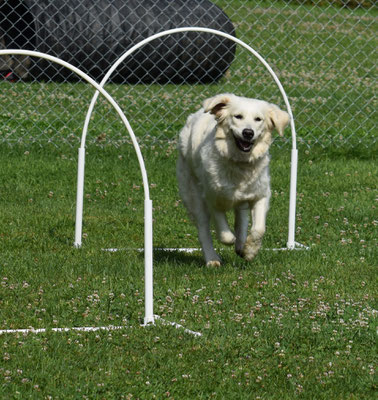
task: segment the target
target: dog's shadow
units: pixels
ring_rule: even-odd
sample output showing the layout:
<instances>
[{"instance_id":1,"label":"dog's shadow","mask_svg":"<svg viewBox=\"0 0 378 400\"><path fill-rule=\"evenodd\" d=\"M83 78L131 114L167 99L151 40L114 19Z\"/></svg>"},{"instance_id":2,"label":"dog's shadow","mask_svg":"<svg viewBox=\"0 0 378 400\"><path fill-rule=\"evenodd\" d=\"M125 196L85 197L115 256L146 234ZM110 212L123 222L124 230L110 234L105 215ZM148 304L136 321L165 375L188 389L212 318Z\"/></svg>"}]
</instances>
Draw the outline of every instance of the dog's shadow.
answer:
<instances>
[{"instance_id":1,"label":"dog's shadow","mask_svg":"<svg viewBox=\"0 0 378 400\"><path fill-rule=\"evenodd\" d=\"M197 251L189 253L187 252L175 250L165 250L163 247L157 246L154 249L153 256L154 262L159 264L168 263L174 266L185 265L189 265L197 267L203 267L204 265L203 257L201 251Z\"/></svg>"},{"instance_id":2,"label":"dog's shadow","mask_svg":"<svg viewBox=\"0 0 378 400\"><path fill-rule=\"evenodd\" d=\"M166 249L157 246L154 250L153 257L155 264L168 264L173 267L188 266L198 268L212 268L210 267L206 267L202 252L198 250L192 252L188 252L176 250L167 251ZM230 267L240 269L244 269L248 268L248 263L240 257L235 254L231 249L226 248L224 249L218 249L219 255L221 256L222 262L221 267L214 268Z\"/></svg>"}]
</instances>

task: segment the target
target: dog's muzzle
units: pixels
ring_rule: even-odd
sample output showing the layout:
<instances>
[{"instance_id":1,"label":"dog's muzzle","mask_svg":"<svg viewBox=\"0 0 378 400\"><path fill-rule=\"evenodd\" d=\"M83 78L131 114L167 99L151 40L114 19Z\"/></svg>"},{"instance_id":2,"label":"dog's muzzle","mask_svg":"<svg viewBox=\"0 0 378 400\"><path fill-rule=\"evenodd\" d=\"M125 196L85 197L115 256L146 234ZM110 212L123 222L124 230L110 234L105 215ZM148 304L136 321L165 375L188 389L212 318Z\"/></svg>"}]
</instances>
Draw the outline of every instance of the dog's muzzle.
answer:
<instances>
[{"instance_id":1,"label":"dog's muzzle","mask_svg":"<svg viewBox=\"0 0 378 400\"><path fill-rule=\"evenodd\" d=\"M244 129L242 132L243 137L241 138L234 135L235 142L240 151L246 152L249 152L253 146L254 142L254 131L251 129Z\"/></svg>"}]
</instances>

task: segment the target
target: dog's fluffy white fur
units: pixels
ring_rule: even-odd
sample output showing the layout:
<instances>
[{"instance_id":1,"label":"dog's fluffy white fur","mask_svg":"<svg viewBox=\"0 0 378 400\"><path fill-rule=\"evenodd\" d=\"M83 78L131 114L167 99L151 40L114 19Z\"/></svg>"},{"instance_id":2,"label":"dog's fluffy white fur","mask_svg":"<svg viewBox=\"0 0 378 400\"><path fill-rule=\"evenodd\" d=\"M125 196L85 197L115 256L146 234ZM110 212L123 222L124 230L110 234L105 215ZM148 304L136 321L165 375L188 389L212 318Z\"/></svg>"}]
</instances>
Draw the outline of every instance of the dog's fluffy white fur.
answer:
<instances>
[{"instance_id":1,"label":"dog's fluffy white fur","mask_svg":"<svg viewBox=\"0 0 378 400\"><path fill-rule=\"evenodd\" d=\"M271 194L270 186L269 163L270 159L268 151L272 140L272 132L275 128L280 136L289 122L289 115L276 106L265 101L241 97L231 94L221 94L206 100L201 109L188 117L186 124L180 133L178 149L177 175L180 194L185 205L198 230L198 234L207 266L219 266L221 261L214 248L211 236L210 225L211 219L214 223L218 239L224 244L235 245L235 252L247 260L252 260L259 250L265 230L265 223ZM226 212L231 210L235 211L235 229L233 234L227 222ZM249 212L252 217L252 226L248 236Z\"/></svg>"}]
</instances>

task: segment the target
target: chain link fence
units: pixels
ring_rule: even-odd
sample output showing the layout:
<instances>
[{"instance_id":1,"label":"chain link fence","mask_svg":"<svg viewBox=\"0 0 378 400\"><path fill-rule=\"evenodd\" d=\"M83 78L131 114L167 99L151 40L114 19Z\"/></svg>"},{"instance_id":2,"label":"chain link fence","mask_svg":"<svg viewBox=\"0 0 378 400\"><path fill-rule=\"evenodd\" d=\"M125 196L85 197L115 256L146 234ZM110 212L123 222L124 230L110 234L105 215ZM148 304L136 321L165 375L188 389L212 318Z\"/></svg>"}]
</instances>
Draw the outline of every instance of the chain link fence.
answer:
<instances>
[{"instance_id":1,"label":"chain link fence","mask_svg":"<svg viewBox=\"0 0 378 400\"><path fill-rule=\"evenodd\" d=\"M0 2L0 48L18 48L40 51L60 57L78 67L99 81L117 58L133 45L154 33L175 27L194 26L210 27L234 34L257 51L266 59L278 76L288 95L295 116L299 146L346 147L376 148L376 90L377 6L374 1L289 1L269 0L196 1L58 0L6 0ZM126 59L106 87L124 111L143 146L174 142L189 113L198 109L205 98L221 92L230 92L240 95L268 100L284 107L283 101L277 87L264 66L247 51L222 38L202 33L184 33L151 43ZM86 112L94 92L93 88L54 65L24 56L2 56L0 60L0 142L8 144L51 143L58 147L67 144L75 147L79 142ZM117 115L103 99L99 99L89 130L87 143L118 146L130 141ZM275 145L284 146L291 141L287 138L276 138Z\"/></svg>"}]
</instances>

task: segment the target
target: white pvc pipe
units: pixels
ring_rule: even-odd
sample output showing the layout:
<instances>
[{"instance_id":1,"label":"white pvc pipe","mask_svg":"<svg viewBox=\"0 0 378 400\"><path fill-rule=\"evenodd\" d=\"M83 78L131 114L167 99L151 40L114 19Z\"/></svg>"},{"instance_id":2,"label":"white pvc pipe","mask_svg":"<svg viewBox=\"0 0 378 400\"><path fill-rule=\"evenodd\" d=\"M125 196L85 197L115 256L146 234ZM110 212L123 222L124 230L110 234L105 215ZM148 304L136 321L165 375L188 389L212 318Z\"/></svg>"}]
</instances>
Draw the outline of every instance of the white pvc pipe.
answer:
<instances>
[{"instance_id":1,"label":"white pvc pipe","mask_svg":"<svg viewBox=\"0 0 378 400\"><path fill-rule=\"evenodd\" d=\"M60 333L75 331L82 332L114 331L116 330L131 329L134 327L125 325L117 326L109 325L111 326L93 327L75 327L53 328L36 328L14 329L8 329L0 330L0 335L13 334L36 334L53 332ZM154 315L155 320L161 321L162 325L172 326L178 329L183 329L184 332L192 335L196 337L201 337L202 333L196 331L190 330L179 324L175 322L166 321L166 320L157 315Z\"/></svg>"},{"instance_id":2,"label":"white pvc pipe","mask_svg":"<svg viewBox=\"0 0 378 400\"><path fill-rule=\"evenodd\" d=\"M116 69L127 57L146 44L158 38L176 33L191 32L201 32L213 34L224 37L242 46L254 55L267 69L276 83L282 95L288 112L290 116L290 120L292 135L292 144L293 148L296 148L296 134L294 120L290 104L285 91L277 76L270 66L260 54L244 42L237 38L231 35L221 31L202 27L183 27L168 30L157 33L139 42L124 53L112 66L101 81L99 86L103 87ZM96 92L93 97L90 104L85 121L82 134L81 147L85 147L86 138L89 124L95 103L98 97L98 93Z\"/></svg>"},{"instance_id":3,"label":"white pvc pipe","mask_svg":"<svg viewBox=\"0 0 378 400\"><path fill-rule=\"evenodd\" d=\"M297 175L298 161L298 149L292 149L291 154L291 159L290 182L290 190L289 213L289 222L288 235L287 248L291 250L295 248L295 236L296 202Z\"/></svg>"},{"instance_id":4,"label":"white pvc pipe","mask_svg":"<svg viewBox=\"0 0 378 400\"><path fill-rule=\"evenodd\" d=\"M157 315L154 315L155 319L160 321L164 324L162 325L167 325L172 326L178 329L183 329L184 331L185 332L197 337L201 337L202 335L202 333L184 328L182 325L175 322L166 321L166 320Z\"/></svg>"},{"instance_id":5,"label":"white pvc pipe","mask_svg":"<svg viewBox=\"0 0 378 400\"><path fill-rule=\"evenodd\" d=\"M0 56L15 54L42 58L66 67L81 77L97 89L96 93L100 92L117 111L128 131L132 140L138 159L142 175L146 204L148 204L147 214L145 216L145 227L149 233L145 240L146 253L150 255L145 258L145 271L148 271L149 276L144 278L149 282L148 290L152 290L152 254L153 250L152 245L152 204L147 203L150 201L149 192L149 188L147 174L143 158L137 141L134 133L126 117L119 106L114 100L106 91L84 72L70 64L56 57L39 52L26 50L19 50L5 49L0 51ZM79 204L76 215L77 219L75 226L75 244L77 247L81 245L82 210L82 201L84 190L84 185L85 149L84 147L79 150L78 175L78 181L77 198L80 197ZM144 293L148 302L148 314L145 316L148 323L154 322L152 299L152 293Z\"/></svg>"},{"instance_id":6,"label":"white pvc pipe","mask_svg":"<svg viewBox=\"0 0 378 400\"><path fill-rule=\"evenodd\" d=\"M35 334L51 332L68 332L72 331L89 332L94 332L103 330L108 331L119 330L127 328L127 326L106 326L104 327L77 327L55 328L38 328L36 329L32 328L18 329L10 329L0 330L0 335L7 334L13 334L17 333L24 334Z\"/></svg>"},{"instance_id":7,"label":"white pvc pipe","mask_svg":"<svg viewBox=\"0 0 378 400\"><path fill-rule=\"evenodd\" d=\"M77 188L76 209L75 232L75 236L74 247L81 247L82 241L82 230L83 208L84 186L84 180L85 158L85 148L80 147L78 150L78 165Z\"/></svg>"},{"instance_id":8,"label":"white pvc pipe","mask_svg":"<svg viewBox=\"0 0 378 400\"><path fill-rule=\"evenodd\" d=\"M154 323L153 302L153 229L152 206L152 202L150 199L146 199L144 203L145 220L144 223L144 236L145 244L144 242L145 254L144 253L145 260L145 312L144 325Z\"/></svg>"},{"instance_id":9,"label":"white pvc pipe","mask_svg":"<svg viewBox=\"0 0 378 400\"><path fill-rule=\"evenodd\" d=\"M5 49L0 51L0 56L5 55L10 55L12 54L29 56L42 58L61 65L69 69L91 84L96 90L96 94L101 93L116 110L128 131L133 143L137 156L141 171L143 182L145 196L146 200L150 198L149 193L149 188L145 164L135 135L128 120L117 103L115 101L103 88L104 87L100 85L85 73L71 64L51 55L35 51L14 49ZM85 163L80 163L80 169L83 169ZM82 183L84 180L80 180Z\"/></svg>"},{"instance_id":10,"label":"white pvc pipe","mask_svg":"<svg viewBox=\"0 0 378 400\"><path fill-rule=\"evenodd\" d=\"M101 81L99 86L103 87L116 69L127 57L146 44L158 38L176 33L189 32L200 32L209 33L224 37L242 46L255 56L266 68L276 83L282 95L290 118L290 122L292 137L292 150L291 170L290 193L289 218L289 226L288 243L291 247L294 242L295 229L291 229L295 224L296 187L297 181L297 158L295 158L296 142L296 132L294 119L291 107L285 91L277 76L270 66L260 54L251 47L239 39L224 32L208 28L200 27L182 27L168 30L152 35L138 43L125 52L112 66ZM99 94L96 90L88 109L84 124L81 141L81 148L85 148L87 133L89 124L94 107ZM81 233L82 218L82 214L78 213L80 220L76 222L75 238L79 236L79 230ZM78 188L78 192L83 193L83 188ZM77 207L81 206L78 200ZM133 140L134 147L137 147ZM79 243L76 239L74 243ZM85 184L83 179L82 184ZM81 236L80 243L81 245Z\"/></svg>"}]
</instances>

